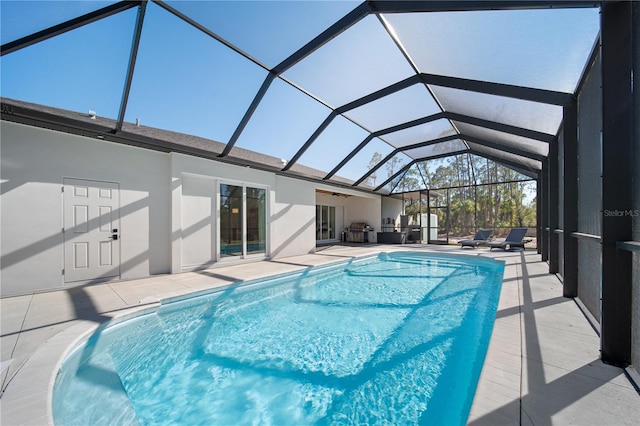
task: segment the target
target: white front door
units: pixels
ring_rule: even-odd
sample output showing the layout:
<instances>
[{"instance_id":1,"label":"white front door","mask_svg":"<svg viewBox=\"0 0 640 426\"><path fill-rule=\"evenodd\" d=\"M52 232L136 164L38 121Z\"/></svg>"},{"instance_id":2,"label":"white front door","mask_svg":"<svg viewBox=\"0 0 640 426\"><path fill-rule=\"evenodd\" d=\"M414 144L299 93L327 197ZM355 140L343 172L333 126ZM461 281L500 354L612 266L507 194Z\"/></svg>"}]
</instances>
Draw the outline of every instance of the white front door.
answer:
<instances>
[{"instance_id":1,"label":"white front door","mask_svg":"<svg viewBox=\"0 0 640 426\"><path fill-rule=\"evenodd\" d=\"M64 246L64 282L99 280L120 276L119 183L64 178L63 182Z\"/></svg>"}]
</instances>

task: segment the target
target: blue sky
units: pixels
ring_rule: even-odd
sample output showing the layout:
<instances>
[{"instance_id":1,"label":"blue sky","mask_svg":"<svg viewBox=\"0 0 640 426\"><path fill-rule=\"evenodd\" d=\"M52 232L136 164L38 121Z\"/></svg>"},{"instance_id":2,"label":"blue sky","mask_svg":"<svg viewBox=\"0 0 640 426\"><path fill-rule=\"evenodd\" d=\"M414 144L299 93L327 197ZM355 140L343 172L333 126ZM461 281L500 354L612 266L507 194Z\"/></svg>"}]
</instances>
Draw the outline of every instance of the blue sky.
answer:
<instances>
[{"instance_id":1,"label":"blue sky","mask_svg":"<svg viewBox=\"0 0 640 426\"><path fill-rule=\"evenodd\" d=\"M284 77L324 102L325 106L283 80L275 80L236 145L288 160L331 112L329 107L337 107L414 74L414 70L383 25L395 34L420 72L507 83L570 92L574 90L598 32L599 9L396 14L367 17L284 73ZM170 5L187 14L252 57L247 59L183 22L154 4L149 2L125 121L178 131L227 143L268 72L267 71L358 5L358 2L336 1L168 1ZM120 105L137 9L133 9L2 57L1 95L81 112L93 110L101 116L116 119ZM344 118L336 119L301 159L302 164L328 171L367 136L363 128L374 131L440 111L438 106L424 86L419 85L344 114L360 126ZM112 3L91 1L1 1L1 43L9 41ZM364 173L371 157L368 150L357 156L338 174L354 179ZM423 136L436 137L447 129L435 126L422 128ZM498 99L493 112L512 120L499 109L513 106ZM452 104L465 102L465 96L449 96L445 96ZM407 145L407 135L389 135L389 141L398 140ZM414 132L415 142L420 142L421 132ZM540 117L552 115L542 111Z\"/></svg>"}]
</instances>

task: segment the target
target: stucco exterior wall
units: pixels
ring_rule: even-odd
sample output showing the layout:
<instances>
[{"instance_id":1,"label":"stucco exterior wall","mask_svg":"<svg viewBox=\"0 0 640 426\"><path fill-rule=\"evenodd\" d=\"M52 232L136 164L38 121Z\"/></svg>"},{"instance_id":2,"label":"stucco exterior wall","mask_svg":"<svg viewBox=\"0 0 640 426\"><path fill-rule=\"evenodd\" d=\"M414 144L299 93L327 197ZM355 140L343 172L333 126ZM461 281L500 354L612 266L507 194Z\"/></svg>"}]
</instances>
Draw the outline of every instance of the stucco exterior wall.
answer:
<instances>
[{"instance_id":1,"label":"stucco exterior wall","mask_svg":"<svg viewBox=\"0 0 640 426\"><path fill-rule=\"evenodd\" d=\"M170 251L167 231L170 223L170 202L167 184L169 180L169 166L168 155L88 138L3 121L1 125L2 154L1 171L2 187L1 210L1 288L3 296L64 287L64 278L62 274L64 254L62 187L64 177L119 182L120 194L121 278L128 279L169 272Z\"/></svg>"},{"instance_id":2,"label":"stucco exterior wall","mask_svg":"<svg viewBox=\"0 0 640 426\"><path fill-rule=\"evenodd\" d=\"M271 215L272 224L271 245L271 257L276 258L290 256L298 254L311 253L315 252L315 188L312 183L281 176L275 176L276 184L276 189L273 195L273 209Z\"/></svg>"},{"instance_id":3,"label":"stucco exterior wall","mask_svg":"<svg viewBox=\"0 0 640 426\"><path fill-rule=\"evenodd\" d=\"M160 152L9 122L1 122L2 161L1 165L2 193L0 205L1 229L1 297L76 286L86 282L65 283L63 272L64 264L63 179L69 178L119 183L120 205L120 279L131 279L166 273L175 273L211 266L217 262L217 189L221 182L259 187L267 189L267 254L258 256L275 258L315 252L316 183L277 175L272 173L181 154ZM345 221L364 220L379 228L380 220L380 198L353 192L350 197L340 197L344 203Z\"/></svg>"},{"instance_id":4,"label":"stucco exterior wall","mask_svg":"<svg viewBox=\"0 0 640 426\"><path fill-rule=\"evenodd\" d=\"M403 204L402 199L388 198L389 197L382 199L382 218L388 219L392 219L394 223L399 226L400 222L400 216L403 210ZM426 224L422 225L426 227ZM389 224L388 226L393 226Z\"/></svg>"}]
</instances>

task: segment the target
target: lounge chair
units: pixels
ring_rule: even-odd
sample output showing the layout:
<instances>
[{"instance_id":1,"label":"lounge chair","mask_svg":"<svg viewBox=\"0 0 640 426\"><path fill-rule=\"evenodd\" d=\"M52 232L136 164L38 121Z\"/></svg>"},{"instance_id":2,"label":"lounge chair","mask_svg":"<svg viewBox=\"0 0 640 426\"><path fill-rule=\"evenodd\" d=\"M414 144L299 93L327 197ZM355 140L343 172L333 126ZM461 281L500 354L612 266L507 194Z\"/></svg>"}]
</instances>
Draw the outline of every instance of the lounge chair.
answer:
<instances>
[{"instance_id":1,"label":"lounge chair","mask_svg":"<svg viewBox=\"0 0 640 426\"><path fill-rule=\"evenodd\" d=\"M504 241L497 241L487 242L487 246L491 249L496 248L500 248L504 250L515 248L520 248L524 249L525 244L531 241L531 239L524 239L528 228L512 228L510 232Z\"/></svg>"},{"instance_id":2,"label":"lounge chair","mask_svg":"<svg viewBox=\"0 0 640 426\"><path fill-rule=\"evenodd\" d=\"M466 239L458 241L459 244L461 244L461 248L466 247L471 247L473 248L487 244L493 230L479 230L473 239Z\"/></svg>"}]
</instances>

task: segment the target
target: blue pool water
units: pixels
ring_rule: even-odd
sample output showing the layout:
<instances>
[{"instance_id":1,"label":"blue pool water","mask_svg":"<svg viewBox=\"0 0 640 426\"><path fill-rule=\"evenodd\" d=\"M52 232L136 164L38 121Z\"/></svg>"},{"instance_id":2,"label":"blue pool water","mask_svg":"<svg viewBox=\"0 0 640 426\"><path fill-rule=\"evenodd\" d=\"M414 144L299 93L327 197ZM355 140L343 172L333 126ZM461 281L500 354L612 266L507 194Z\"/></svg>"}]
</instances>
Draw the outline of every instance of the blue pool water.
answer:
<instances>
[{"instance_id":1,"label":"blue pool water","mask_svg":"<svg viewBox=\"0 0 640 426\"><path fill-rule=\"evenodd\" d=\"M229 288L203 296L164 304L155 312L100 329L65 360L54 385L52 406L55 425L113 425L118 424L169 425L408 424L465 424L486 351L494 319L504 268L502 263L487 259L406 252L385 254Z\"/></svg>"}]
</instances>

